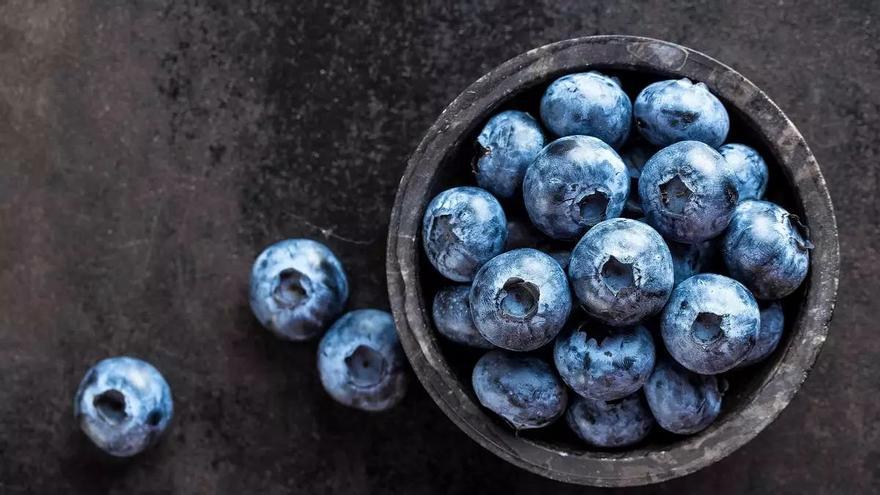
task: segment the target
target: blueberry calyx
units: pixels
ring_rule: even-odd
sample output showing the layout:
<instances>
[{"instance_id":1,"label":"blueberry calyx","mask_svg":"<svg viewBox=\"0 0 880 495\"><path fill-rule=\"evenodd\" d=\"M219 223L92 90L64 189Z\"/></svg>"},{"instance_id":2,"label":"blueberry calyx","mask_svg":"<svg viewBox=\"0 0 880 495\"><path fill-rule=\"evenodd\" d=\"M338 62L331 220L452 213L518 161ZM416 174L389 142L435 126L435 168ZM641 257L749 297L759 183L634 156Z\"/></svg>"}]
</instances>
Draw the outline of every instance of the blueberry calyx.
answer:
<instances>
[{"instance_id":1,"label":"blueberry calyx","mask_svg":"<svg viewBox=\"0 0 880 495\"><path fill-rule=\"evenodd\" d=\"M583 195L573 203L573 218L575 222L581 225L588 226L594 225L605 220L608 205L610 201L609 195L604 191L600 190L596 190Z\"/></svg>"},{"instance_id":2,"label":"blueberry calyx","mask_svg":"<svg viewBox=\"0 0 880 495\"><path fill-rule=\"evenodd\" d=\"M700 312L695 319L691 327L691 336L700 344L704 346L708 346L719 340L724 334L722 327L724 317L710 312Z\"/></svg>"},{"instance_id":3,"label":"blueberry calyx","mask_svg":"<svg viewBox=\"0 0 880 495\"><path fill-rule=\"evenodd\" d=\"M117 390L113 389L109 389L95 396L93 400L93 406L103 420L110 424L117 425L121 423L127 419L128 415L126 411L126 400L124 394Z\"/></svg>"},{"instance_id":4,"label":"blueberry calyx","mask_svg":"<svg viewBox=\"0 0 880 495\"><path fill-rule=\"evenodd\" d=\"M612 255L606 261L602 266L601 275L606 286L610 291L616 295L622 291L635 285L635 278L632 264L622 262Z\"/></svg>"},{"instance_id":5,"label":"blueberry calyx","mask_svg":"<svg viewBox=\"0 0 880 495\"><path fill-rule=\"evenodd\" d=\"M273 291L273 297L280 306L288 308L292 308L300 305L310 297L311 289L311 281L308 276L295 269L290 268L282 271L278 274L276 285Z\"/></svg>"},{"instance_id":6,"label":"blueberry calyx","mask_svg":"<svg viewBox=\"0 0 880 495\"><path fill-rule=\"evenodd\" d=\"M791 237L794 241L797 247L802 251L806 251L814 249L814 244L809 240L810 234L809 229L806 225L802 223L797 215L786 213L785 215L786 223L790 232Z\"/></svg>"},{"instance_id":7,"label":"blueberry calyx","mask_svg":"<svg viewBox=\"0 0 880 495\"><path fill-rule=\"evenodd\" d=\"M532 317L538 311L538 302L540 295L540 291L536 285L516 277L512 277L507 280L498 294L497 305L500 314L509 319L521 321Z\"/></svg>"},{"instance_id":8,"label":"blueberry calyx","mask_svg":"<svg viewBox=\"0 0 880 495\"><path fill-rule=\"evenodd\" d=\"M694 192L685 184L679 175L675 175L669 180L659 185L660 197L663 204L667 211L673 214L679 215L684 214L687 206L690 202Z\"/></svg>"},{"instance_id":9,"label":"blueberry calyx","mask_svg":"<svg viewBox=\"0 0 880 495\"><path fill-rule=\"evenodd\" d=\"M360 345L355 348L353 352L346 357L344 361L348 370L350 380L355 387L367 388L376 385L382 381L387 371L387 363L384 357L376 350L365 345Z\"/></svg>"}]
</instances>

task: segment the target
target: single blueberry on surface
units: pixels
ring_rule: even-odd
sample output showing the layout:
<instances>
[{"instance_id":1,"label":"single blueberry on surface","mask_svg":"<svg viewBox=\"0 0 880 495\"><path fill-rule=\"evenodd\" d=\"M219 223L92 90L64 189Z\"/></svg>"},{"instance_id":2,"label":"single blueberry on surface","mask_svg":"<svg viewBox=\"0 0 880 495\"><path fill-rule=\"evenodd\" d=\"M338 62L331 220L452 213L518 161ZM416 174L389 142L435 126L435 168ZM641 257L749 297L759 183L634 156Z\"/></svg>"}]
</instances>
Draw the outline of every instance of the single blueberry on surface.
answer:
<instances>
[{"instance_id":1,"label":"single blueberry on surface","mask_svg":"<svg viewBox=\"0 0 880 495\"><path fill-rule=\"evenodd\" d=\"M784 316L781 304L775 301L771 303L763 305L760 310L760 316L761 322L759 335L756 344L748 354L745 360L738 365L738 367L748 366L762 361L772 354L779 344L784 328Z\"/></svg>"},{"instance_id":2,"label":"single blueberry on surface","mask_svg":"<svg viewBox=\"0 0 880 495\"><path fill-rule=\"evenodd\" d=\"M518 190L521 185L526 169L545 145L545 139L539 123L529 114L521 111L508 110L491 117L478 136L477 141L479 151L473 166L477 184L498 197L507 198L512 197Z\"/></svg>"},{"instance_id":3,"label":"single blueberry on surface","mask_svg":"<svg viewBox=\"0 0 880 495\"><path fill-rule=\"evenodd\" d=\"M586 136L568 136L553 141L541 151L526 173L523 185L524 202L529 216L533 224L546 235L555 239L569 240L578 238L591 227L606 219L619 216L629 193L629 177L624 163L613 149L597 138Z\"/></svg>"},{"instance_id":4,"label":"single blueberry on surface","mask_svg":"<svg viewBox=\"0 0 880 495\"><path fill-rule=\"evenodd\" d=\"M636 126L643 137L656 146L666 146L681 141L700 141L715 149L721 146L727 135L730 126L728 113L721 102L708 89L704 83L694 83L686 79L660 81L649 85L640 92L633 105L633 113L636 120Z\"/></svg>"},{"instance_id":5,"label":"single blueberry on surface","mask_svg":"<svg viewBox=\"0 0 880 495\"><path fill-rule=\"evenodd\" d=\"M766 191L769 174L767 164L756 150L744 144L731 143L722 146L717 150L725 159L731 171L739 196L740 201L751 199L761 199Z\"/></svg>"},{"instance_id":6,"label":"single blueberry on surface","mask_svg":"<svg viewBox=\"0 0 880 495\"><path fill-rule=\"evenodd\" d=\"M672 257L674 277L674 285L677 285L694 275L707 271L713 267L715 263L717 247L717 243L714 239L707 241L700 242L693 244L686 244L674 242L667 242Z\"/></svg>"},{"instance_id":7,"label":"single blueberry on surface","mask_svg":"<svg viewBox=\"0 0 880 495\"><path fill-rule=\"evenodd\" d=\"M700 274L685 280L675 288L663 313L661 323L661 333L667 349L674 359L689 370L702 374L716 374L730 370L743 361L757 342L760 329L760 315L758 306L752 294L740 283L730 278L715 274Z\"/></svg>"},{"instance_id":8,"label":"single blueberry on surface","mask_svg":"<svg viewBox=\"0 0 880 495\"><path fill-rule=\"evenodd\" d=\"M614 148L621 147L629 134L632 118L632 104L616 78L606 76L598 72L591 72L571 74L561 77L549 85L541 100L540 109L541 118L547 128L557 136L584 135L596 137Z\"/></svg>"},{"instance_id":9,"label":"single blueberry on surface","mask_svg":"<svg viewBox=\"0 0 880 495\"><path fill-rule=\"evenodd\" d=\"M422 238L425 251L430 262L443 276L457 282L468 282L485 262L502 252L507 238L506 219L503 209L496 198L483 189L472 187L456 187L440 193L427 205L422 224Z\"/></svg>"},{"instance_id":10,"label":"single blueberry on surface","mask_svg":"<svg viewBox=\"0 0 880 495\"><path fill-rule=\"evenodd\" d=\"M553 422L564 413L567 403L567 391L549 364L537 357L496 350L487 353L478 360L472 373L472 385L479 402L485 407L502 417L517 430L543 427Z\"/></svg>"},{"instance_id":11,"label":"single blueberry on surface","mask_svg":"<svg viewBox=\"0 0 880 495\"><path fill-rule=\"evenodd\" d=\"M441 289L436 293L433 302L432 313L436 328L442 335L451 340L458 343L481 348L493 348L492 344L485 339L477 330L471 315L469 298L470 286L462 284L449 286Z\"/></svg>"},{"instance_id":12,"label":"single blueberry on surface","mask_svg":"<svg viewBox=\"0 0 880 495\"><path fill-rule=\"evenodd\" d=\"M348 298L348 282L341 263L325 245L309 239L290 239L275 243L264 250L257 258L252 269L250 283L250 305L254 314L264 327L280 337L295 341L307 340L318 335L341 313Z\"/></svg>"},{"instance_id":13,"label":"single blueberry on surface","mask_svg":"<svg viewBox=\"0 0 880 495\"><path fill-rule=\"evenodd\" d=\"M514 351L528 351L536 349L550 342L558 333L568 318L571 308L571 296L564 270L551 256L534 249L525 248L515 250L499 255L484 265L477 274L472 284L469 296L472 318L480 334L495 346Z\"/></svg>"},{"instance_id":14,"label":"single blueberry on surface","mask_svg":"<svg viewBox=\"0 0 880 495\"><path fill-rule=\"evenodd\" d=\"M321 382L326 392L340 404L366 411L384 411L396 405L405 395L407 380L405 358L396 333L393 318L388 312L372 309L363 309L348 312L335 322L320 341L317 364Z\"/></svg>"},{"instance_id":15,"label":"single blueberry on surface","mask_svg":"<svg viewBox=\"0 0 880 495\"><path fill-rule=\"evenodd\" d=\"M713 376L693 373L666 357L658 357L654 370L644 388L644 393L649 407L657 423L664 429L673 433L685 435L696 433L708 427L716 418L720 412L722 397L718 387L717 379Z\"/></svg>"},{"instance_id":16,"label":"single blueberry on surface","mask_svg":"<svg viewBox=\"0 0 880 495\"><path fill-rule=\"evenodd\" d=\"M797 216L770 202L755 200L747 200L738 205L723 240L722 255L731 276L746 285L758 299L769 300L781 299L795 291L806 278L809 267L810 250L814 247L808 238L807 229L800 222Z\"/></svg>"},{"instance_id":17,"label":"single blueberry on surface","mask_svg":"<svg viewBox=\"0 0 880 495\"><path fill-rule=\"evenodd\" d=\"M621 149L620 156L626 166L628 175L630 180L629 194L625 204L624 211L635 218L643 215L640 195L639 197L638 181L644 166L656 151L656 148L645 141L641 139L631 141Z\"/></svg>"},{"instance_id":18,"label":"single blueberry on surface","mask_svg":"<svg viewBox=\"0 0 880 495\"><path fill-rule=\"evenodd\" d=\"M693 243L707 240L718 235L726 228L738 201L737 189L727 164L720 154L705 144L694 141L683 141L671 145L657 152L645 165L639 180L639 192L646 221L665 237L676 242Z\"/></svg>"},{"instance_id":19,"label":"single blueberry on surface","mask_svg":"<svg viewBox=\"0 0 880 495\"><path fill-rule=\"evenodd\" d=\"M623 398L639 390L647 380L654 366L655 358L655 349L653 339L649 331L644 326L637 326L621 328L611 328L598 323L587 322L562 332L556 340L554 350L554 362L562 380L579 395L591 399L607 401Z\"/></svg>"},{"instance_id":20,"label":"single blueberry on surface","mask_svg":"<svg viewBox=\"0 0 880 495\"><path fill-rule=\"evenodd\" d=\"M661 236L647 224L634 220L617 218L602 222L587 232L573 250L568 270L570 282L579 301L587 313L604 323L615 326L626 326L634 324L662 309L672 290L674 278L672 260L669 250Z\"/></svg>"},{"instance_id":21,"label":"single blueberry on surface","mask_svg":"<svg viewBox=\"0 0 880 495\"><path fill-rule=\"evenodd\" d=\"M74 414L84 432L101 449L114 456L125 457L136 455L154 444L167 427L173 415L173 404L170 387L158 370L148 363L131 357L115 357L101 360L87 372L79 386L74 403Z\"/></svg>"},{"instance_id":22,"label":"single blueberry on surface","mask_svg":"<svg viewBox=\"0 0 880 495\"><path fill-rule=\"evenodd\" d=\"M584 441L590 445L603 448L614 448L630 446L639 442L646 438L655 424L654 419L641 393L635 393L621 399L608 402L600 400L594 400L576 396L572 400L566 414L567 421L571 429Z\"/></svg>"}]
</instances>

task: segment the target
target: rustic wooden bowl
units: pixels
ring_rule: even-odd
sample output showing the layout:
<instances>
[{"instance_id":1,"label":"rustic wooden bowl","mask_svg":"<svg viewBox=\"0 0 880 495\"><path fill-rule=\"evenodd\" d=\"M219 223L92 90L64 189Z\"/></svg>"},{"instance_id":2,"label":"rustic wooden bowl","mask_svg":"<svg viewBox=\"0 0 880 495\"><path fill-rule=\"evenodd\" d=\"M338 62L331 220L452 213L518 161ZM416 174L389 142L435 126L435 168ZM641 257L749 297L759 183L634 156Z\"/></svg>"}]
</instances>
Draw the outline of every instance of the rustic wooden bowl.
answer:
<instances>
[{"instance_id":1,"label":"rustic wooden bowl","mask_svg":"<svg viewBox=\"0 0 880 495\"><path fill-rule=\"evenodd\" d=\"M446 415L477 442L503 459L542 476L570 483L600 486L625 486L647 484L682 476L712 464L745 444L775 419L792 398L810 370L825 339L835 302L839 268L839 251L835 219L829 194L817 163L797 129L762 91L734 70L701 53L669 42L630 36L594 36L558 42L519 55L480 78L454 100L431 127L411 157L398 189L389 229L387 267L390 300L403 347L419 380ZM761 365L727 375L730 384L720 417L707 429L693 436L677 436L658 431L645 443L631 450L607 451L588 450L562 425L516 433L480 406L470 386L470 370L480 353L450 344L437 337L430 314L433 293L446 282L426 263L420 240L420 225L425 207L435 194L454 185L473 183L470 167L475 136L488 117L504 108L527 109L537 116L537 104L544 86L561 75L592 69L617 75L631 96L653 80L685 77L706 83L728 108L732 121L729 141L749 143L760 151L771 167L769 198L801 216L809 228L814 245L809 276L799 291L786 300L786 331L779 349Z\"/></svg>"}]
</instances>

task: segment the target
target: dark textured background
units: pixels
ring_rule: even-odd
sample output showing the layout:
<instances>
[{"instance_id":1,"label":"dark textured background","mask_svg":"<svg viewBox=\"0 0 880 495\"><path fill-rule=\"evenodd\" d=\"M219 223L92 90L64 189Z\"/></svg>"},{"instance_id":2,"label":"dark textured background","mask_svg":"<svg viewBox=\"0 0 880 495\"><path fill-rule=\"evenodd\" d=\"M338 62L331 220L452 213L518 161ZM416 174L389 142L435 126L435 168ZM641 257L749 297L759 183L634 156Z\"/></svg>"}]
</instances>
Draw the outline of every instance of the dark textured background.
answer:
<instances>
[{"instance_id":1,"label":"dark textured background","mask_svg":"<svg viewBox=\"0 0 880 495\"><path fill-rule=\"evenodd\" d=\"M511 2L239 1L236 8L201 1L114 1L8 0L0 3L0 412L0 493L363 493L584 492L519 471L478 447L441 414L416 382L402 405L388 414L368 415L338 407L322 392L315 373L315 345L282 344L257 327L245 303L250 261L266 244L286 236L311 236L326 241L347 265L353 284L351 307L387 307L384 273L385 230L395 189L407 155L446 104L486 70L527 49L564 38L601 33L640 34L685 44L730 64L763 88L801 129L822 166L837 210L843 259L840 300L828 342L802 392L776 422L741 451L694 475L642 491L665 493L868 493L880 482L880 338L877 321L880 164L879 2L826 2L657 2L632 4L534 1ZM72 395L83 372L97 359L124 352L155 362L173 386L177 411L172 431L155 450L125 463L99 457L71 420Z\"/></svg>"}]
</instances>

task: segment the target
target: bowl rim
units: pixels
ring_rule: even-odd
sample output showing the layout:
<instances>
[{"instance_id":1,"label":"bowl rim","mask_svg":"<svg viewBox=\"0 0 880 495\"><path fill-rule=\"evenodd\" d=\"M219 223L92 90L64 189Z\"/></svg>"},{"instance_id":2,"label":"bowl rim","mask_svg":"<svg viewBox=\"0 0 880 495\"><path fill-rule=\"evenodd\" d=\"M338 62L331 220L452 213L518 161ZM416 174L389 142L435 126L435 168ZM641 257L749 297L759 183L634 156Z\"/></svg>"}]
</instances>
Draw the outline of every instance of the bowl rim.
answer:
<instances>
[{"instance_id":1,"label":"bowl rim","mask_svg":"<svg viewBox=\"0 0 880 495\"><path fill-rule=\"evenodd\" d=\"M639 36L606 35L575 38L546 45L516 56L482 76L453 100L429 129L409 159L395 198L388 234L386 269L392 310L402 345L419 380L439 407L462 430L488 450L515 465L545 477L569 483L596 486L632 486L660 482L685 475L718 461L749 441L774 420L789 403L810 371L826 338L837 295L839 271L839 249L835 216L827 187L814 156L796 127L766 94L733 69L700 52L672 43ZM788 347L750 395L743 398L736 410L700 433L685 438L666 449L575 453L519 436L492 420L465 390L440 351L419 279L420 223L439 168L448 154L498 107L514 95L563 74L596 69L642 70L672 77L685 77L706 83L712 92L738 111L747 125L760 135L781 168L806 219L815 246L810 261L810 274Z\"/></svg>"}]
</instances>

